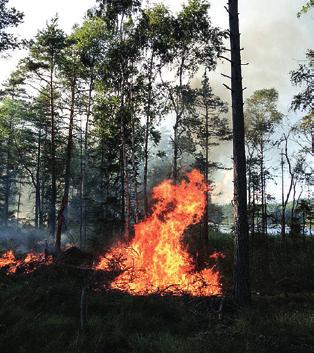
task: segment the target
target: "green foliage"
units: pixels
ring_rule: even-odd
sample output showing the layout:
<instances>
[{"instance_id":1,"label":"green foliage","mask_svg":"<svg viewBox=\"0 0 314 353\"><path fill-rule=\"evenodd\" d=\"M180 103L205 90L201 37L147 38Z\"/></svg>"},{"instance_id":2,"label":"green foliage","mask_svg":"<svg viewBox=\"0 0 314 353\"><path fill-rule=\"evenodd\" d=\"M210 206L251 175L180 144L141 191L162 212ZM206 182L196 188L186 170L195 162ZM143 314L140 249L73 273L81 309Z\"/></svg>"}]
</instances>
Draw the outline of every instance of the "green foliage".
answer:
<instances>
[{"instance_id":1,"label":"green foliage","mask_svg":"<svg viewBox=\"0 0 314 353\"><path fill-rule=\"evenodd\" d=\"M298 70L292 71L290 73L291 81L293 85L298 86L304 86L304 90L294 96L293 100L291 104L291 108L295 111L300 111L311 112L311 104L312 100L311 93L311 86L312 78L311 74L314 57L314 52L311 50L309 50L306 55L307 56L308 64L303 64L299 66Z\"/></svg>"},{"instance_id":2,"label":"green foliage","mask_svg":"<svg viewBox=\"0 0 314 353\"><path fill-rule=\"evenodd\" d=\"M10 207L10 203L14 204L17 197L18 190L17 187L18 182L25 182L21 161L25 154L23 150L25 143L24 139L28 130L24 125L24 117L29 116L29 110L23 101L16 100L6 97L8 98L3 99L0 106L0 158L0 215L1 223L7 225L9 220L13 218L15 209Z\"/></svg>"},{"instance_id":3,"label":"green foliage","mask_svg":"<svg viewBox=\"0 0 314 353\"><path fill-rule=\"evenodd\" d=\"M246 100L245 112L246 134L248 140L256 144L262 143L268 135L272 134L274 131L274 127L279 123L283 116L277 109L278 96L278 92L274 89L262 89L254 92L252 96Z\"/></svg>"},{"instance_id":4,"label":"green foliage","mask_svg":"<svg viewBox=\"0 0 314 353\"><path fill-rule=\"evenodd\" d=\"M23 20L24 14L13 7L9 8L7 6L9 0L0 0L0 53L10 49L18 48L20 44L17 38L12 34L7 32L6 30L11 27L15 27L19 25Z\"/></svg>"},{"instance_id":5,"label":"green foliage","mask_svg":"<svg viewBox=\"0 0 314 353\"><path fill-rule=\"evenodd\" d=\"M301 17L302 14L305 14L309 12L314 5L314 0L311 0L307 1L305 5L303 5L299 12L298 11L297 16L298 18Z\"/></svg>"},{"instance_id":6,"label":"green foliage","mask_svg":"<svg viewBox=\"0 0 314 353\"><path fill-rule=\"evenodd\" d=\"M267 204L271 196L266 192L267 182L272 179L272 174L268 165L266 153L273 149L276 144L274 137L275 129L283 119L283 114L278 111L277 106L279 94L275 89L263 89L254 92L252 96L247 99L245 103L245 129L246 139L247 161L248 187L248 204L249 220L252 234L254 232L256 224L259 232L266 233L267 221Z\"/></svg>"}]
</instances>

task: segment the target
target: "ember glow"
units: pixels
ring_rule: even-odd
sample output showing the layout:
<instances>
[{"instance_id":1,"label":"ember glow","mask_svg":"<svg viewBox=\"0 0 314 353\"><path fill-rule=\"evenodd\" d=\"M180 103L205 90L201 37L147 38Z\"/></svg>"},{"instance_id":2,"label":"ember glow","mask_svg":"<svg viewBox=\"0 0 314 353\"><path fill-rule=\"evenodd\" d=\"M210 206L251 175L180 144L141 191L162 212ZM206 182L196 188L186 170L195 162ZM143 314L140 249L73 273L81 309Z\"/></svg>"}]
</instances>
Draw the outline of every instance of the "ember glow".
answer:
<instances>
[{"instance_id":1,"label":"ember glow","mask_svg":"<svg viewBox=\"0 0 314 353\"><path fill-rule=\"evenodd\" d=\"M45 257L44 253L37 254L33 252L28 253L24 259L17 259L14 254L12 250L9 250L0 257L0 269L4 268L7 274L11 274L16 273L18 269L22 269L26 273L30 273L34 271L41 265L50 265L53 261L51 256Z\"/></svg>"},{"instance_id":2,"label":"ember glow","mask_svg":"<svg viewBox=\"0 0 314 353\"><path fill-rule=\"evenodd\" d=\"M96 269L109 271L118 267L123 271L111 284L111 288L125 291L131 294L143 295L152 293L171 294L177 295L184 293L197 296L221 295L220 273L214 268L206 268L200 272L196 271L192 260L186 249L182 245L183 232L191 225L200 222L205 209L205 194L207 187L202 174L198 170L194 170L187 174L187 179L177 185L173 185L171 180L166 180L153 189L153 198L155 202L152 215L140 223L135 225L135 236L129 245L119 244L103 257L101 257ZM216 253L211 256L216 260L224 255Z\"/></svg>"}]
</instances>

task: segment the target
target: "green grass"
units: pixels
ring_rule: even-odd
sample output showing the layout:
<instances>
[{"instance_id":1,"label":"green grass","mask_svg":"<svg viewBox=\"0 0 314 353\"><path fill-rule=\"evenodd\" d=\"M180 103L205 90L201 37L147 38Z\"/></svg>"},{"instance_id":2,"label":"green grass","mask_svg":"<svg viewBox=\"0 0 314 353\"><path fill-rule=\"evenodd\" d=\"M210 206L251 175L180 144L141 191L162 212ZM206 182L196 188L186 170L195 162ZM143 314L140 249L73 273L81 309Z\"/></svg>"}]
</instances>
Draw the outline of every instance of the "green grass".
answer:
<instances>
[{"instance_id":1,"label":"green grass","mask_svg":"<svg viewBox=\"0 0 314 353\"><path fill-rule=\"evenodd\" d=\"M306 245L301 242L297 244L289 243L283 248L279 242L270 240L267 244L260 239L254 242L252 248L252 281L254 294L251 306L243 309L237 307L230 299L226 298L221 318L217 311L219 302L206 298L177 297L163 296L134 297L121 293L89 290L87 299L88 307L88 325L83 335L80 331L80 297L81 289L86 280L86 276L77 271L57 266L43 268L30 275L21 274L9 276L0 273L0 353L139 353L309 353L314 351L314 297L309 273L313 265L312 248L313 244L310 239ZM226 286L230 289L232 274L232 237L211 234L210 239L212 250L223 251L227 257L219 265ZM270 279L258 267L269 266ZM300 286L288 288L293 283ZM280 283L283 274L287 277Z\"/></svg>"}]
</instances>

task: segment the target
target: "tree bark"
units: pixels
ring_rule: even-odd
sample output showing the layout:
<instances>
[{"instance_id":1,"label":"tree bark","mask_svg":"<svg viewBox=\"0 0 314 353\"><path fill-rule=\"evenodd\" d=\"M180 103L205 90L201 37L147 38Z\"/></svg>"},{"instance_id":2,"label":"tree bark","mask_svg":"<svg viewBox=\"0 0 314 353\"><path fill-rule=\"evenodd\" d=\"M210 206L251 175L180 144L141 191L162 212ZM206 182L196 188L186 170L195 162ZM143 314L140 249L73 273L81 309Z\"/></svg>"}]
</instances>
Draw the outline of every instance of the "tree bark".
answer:
<instances>
[{"instance_id":1,"label":"tree bark","mask_svg":"<svg viewBox=\"0 0 314 353\"><path fill-rule=\"evenodd\" d=\"M92 97L94 85L94 74L92 69L89 85L88 92L88 99L86 116L85 129L84 144L84 148L81 165L82 174L81 179L81 192L80 190L81 196L81 218L80 233L84 233L81 236L81 247L85 245L87 241L87 220L86 201L87 203L86 196L86 172L88 169L88 151L89 133L89 129L90 121L92 110L92 103L93 97Z\"/></svg>"},{"instance_id":2,"label":"tree bark","mask_svg":"<svg viewBox=\"0 0 314 353\"><path fill-rule=\"evenodd\" d=\"M139 221L139 213L138 194L138 190L137 171L135 151L135 124L133 110L132 112L132 165L133 173L132 178L133 176L134 196L134 213L135 223L137 224Z\"/></svg>"},{"instance_id":3,"label":"tree bark","mask_svg":"<svg viewBox=\"0 0 314 353\"><path fill-rule=\"evenodd\" d=\"M42 131L40 127L38 135L37 156L36 173L35 201L35 226L38 230L40 228L42 216L41 213L41 200L40 173L41 150L41 137Z\"/></svg>"},{"instance_id":4,"label":"tree bark","mask_svg":"<svg viewBox=\"0 0 314 353\"><path fill-rule=\"evenodd\" d=\"M239 304L244 305L250 302L249 253L248 221L247 212L247 193L246 170L245 142L244 125L242 75L240 48L239 17L238 19L238 0L228 0L229 8L230 41L231 51L231 84L233 131L233 152L234 174L234 223L235 240L234 261L234 295Z\"/></svg>"},{"instance_id":5,"label":"tree bark","mask_svg":"<svg viewBox=\"0 0 314 353\"><path fill-rule=\"evenodd\" d=\"M178 165L177 167L178 161L178 126L177 121L174 126L174 131L173 146L174 150L173 161L173 180L174 184L177 184L178 178Z\"/></svg>"},{"instance_id":6,"label":"tree bark","mask_svg":"<svg viewBox=\"0 0 314 353\"><path fill-rule=\"evenodd\" d=\"M16 224L18 225L20 215L21 199L21 188L22 182L20 178L19 188L18 195L17 211L16 220Z\"/></svg>"},{"instance_id":7,"label":"tree bark","mask_svg":"<svg viewBox=\"0 0 314 353\"><path fill-rule=\"evenodd\" d=\"M262 235L266 235L266 214L265 207L266 209L265 194L265 182L264 163L264 146L262 141L260 148L261 152L260 163L260 172L261 192L261 208L262 212L261 216L262 220Z\"/></svg>"},{"instance_id":8,"label":"tree bark","mask_svg":"<svg viewBox=\"0 0 314 353\"><path fill-rule=\"evenodd\" d=\"M289 134L288 136L284 135L285 143L284 155L287 163L288 165L288 169L290 177L290 183L288 191L286 195L286 198L283 203L282 212L282 227L281 231L282 239L283 241L285 239L286 229L285 230L286 224L286 212L287 204L288 204L291 193L293 187L295 175L292 167L288 152L288 144ZM282 168L282 172L283 174L283 170Z\"/></svg>"},{"instance_id":9,"label":"tree bark","mask_svg":"<svg viewBox=\"0 0 314 353\"><path fill-rule=\"evenodd\" d=\"M147 188L148 180L148 168L149 150L148 152L149 144L149 135L151 123L151 111L152 89L152 76L154 57L154 53L152 50L152 53L150 61L149 76L148 99L146 111L146 120L145 131L144 154L144 172L143 181L144 203L144 212L145 218L148 214L148 192Z\"/></svg>"},{"instance_id":10,"label":"tree bark","mask_svg":"<svg viewBox=\"0 0 314 353\"><path fill-rule=\"evenodd\" d=\"M207 102L206 102L206 98L205 96L205 100L206 104L205 107L205 181L207 186L209 186L209 171L208 173L209 165L209 111ZM206 255L208 254L209 245L208 240L209 233L208 231L209 213L209 191L210 190L206 189L205 194L205 202L206 202L205 206L204 219L203 217L204 226L203 243L205 256Z\"/></svg>"},{"instance_id":11,"label":"tree bark","mask_svg":"<svg viewBox=\"0 0 314 353\"><path fill-rule=\"evenodd\" d=\"M282 205L281 224L281 240L284 241L285 241L286 235L286 228L285 230L286 222L286 206L284 194L284 165L283 154L283 150L281 153L281 170L282 176L281 174L282 180L281 179L282 185Z\"/></svg>"},{"instance_id":12,"label":"tree bark","mask_svg":"<svg viewBox=\"0 0 314 353\"><path fill-rule=\"evenodd\" d=\"M130 198L129 185L128 164L128 160L126 148L125 118L124 120L125 109L124 92L121 88L121 104L120 115L121 113L120 122L121 153L122 161L122 198L123 200L122 205L123 209L124 229L124 236L126 240L129 240L130 232Z\"/></svg>"},{"instance_id":13,"label":"tree bark","mask_svg":"<svg viewBox=\"0 0 314 353\"><path fill-rule=\"evenodd\" d=\"M125 134L124 124L122 124L122 148L123 162L124 186L125 208L124 230L124 236L126 240L129 240L130 232L130 199L129 186L129 182L128 169L127 171L128 164L126 151Z\"/></svg>"},{"instance_id":14,"label":"tree bark","mask_svg":"<svg viewBox=\"0 0 314 353\"><path fill-rule=\"evenodd\" d=\"M50 234L53 238L55 236L56 222L56 196L57 192L56 183L56 158L55 153L56 155L55 134L55 122L54 89L53 78L54 68L54 64L52 64L50 72L50 108L51 130L51 166L50 164L51 170L51 188L50 209L49 220L50 230Z\"/></svg>"},{"instance_id":15,"label":"tree bark","mask_svg":"<svg viewBox=\"0 0 314 353\"><path fill-rule=\"evenodd\" d=\"M182 92L180 93L181 97L177 96L177 104L172 97L172 103L174 108L176 112L176 121L174 127L173 126L174 131L173 146L174 150L173 161L173 180L174 184L177 184L178 180L178 169L179 147L179 127L181 123L181 118L183 114L183 101ZM184 56L181 59L181 63L179 71L179 83L180 91L182 91L183 85L183 73L184 63L185 61Z\"/></svg>"},{"instance_id":16,"label":"tree bark","mask_svg":"<svg viewBox=\"0 0 314 353\"><path fill-rule=\"evenodd\" d=\"M252 226L251 235L253 239L255 236L255 205L256 207L255 202L255 188L253 185L252 195L253 193L252 198Z\"/></svg>"},{"instance_id":17,"label":"tree bark","mask_svg":"<svg viewBox=\"0 0 314 353\"><path fill-rule=\"evenodd\" d=\"M70 186L71 162L72 157L73 141L74 114L76 87L76 82L74 81L71 88L71 103L69 125L68 140L67 144L66 163L65 174L64 187L64 191L59 212L58 213L58 219L56 237L56 241L55 246L56 252L61 252L61 239L62 229L64 222L64 214L66 209L68 205L69 192Z\"/></svg>"},{"instance_id":18,"label":"tree bark","mask_svg":"<svg viewBox=\"0 0 314 353\"><path fill-rule=\"evenodd\" d=\"M9 214L11 187L11 159L12 129L12 123L10 120L9 127L9 136L7 141L6 152L6 161L5 182L4 209L4 226L6 227L8 226L9 218Z\"/></svg>"}]
</instances>

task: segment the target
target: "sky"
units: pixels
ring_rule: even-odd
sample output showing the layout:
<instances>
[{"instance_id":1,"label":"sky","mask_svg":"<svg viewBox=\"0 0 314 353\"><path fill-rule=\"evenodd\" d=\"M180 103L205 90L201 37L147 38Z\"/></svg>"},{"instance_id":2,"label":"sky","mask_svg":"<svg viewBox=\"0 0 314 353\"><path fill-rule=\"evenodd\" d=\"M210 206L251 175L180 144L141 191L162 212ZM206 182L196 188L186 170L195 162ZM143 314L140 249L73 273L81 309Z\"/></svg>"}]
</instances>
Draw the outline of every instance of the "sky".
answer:
<instances>
[{"instance_id":1,"label":"sky","mask_svg":"<svg viewBox=\"0 0 314 353\"><path fill-rule=\"evenodd\" d=\"M289 106L293 96L298 91L290 84L289 72L305 61L305 53L308 48L313 48L313 20L314 12L305 15L298 19L296 15L305 0L239 0L240 26L242 46L244 50L242 54L243 63L248 61L249 65L243 67L243 76L246 98L256 90L264 88L276 88L279 93L279 109L283 114L289 114L291 121L295 121L302 116L289 113ZM73 25L81 22L87 9L95 5L95 0L10 0L9 4L25 13L24 23L14 30L16 34L24 38L30 38L46 25L46 21L58 13L60 26L69 34ZM221 203L230 202L233 190L232 179L232 170L217 173L216 192L221 191L222 195L213 199ZM228 29L228 16L224 7L228 1L222 0L211 0L210 14L212 23L224 29ZM228 83L220 74L229 72L229 62L222 63L218 65L216 72L211 76L211 82L215 92L230 103L230 92L223 87L222 82ZM6 58L0 58L0 83L7 79L19 60L25 54L21 51L16 51ZM223 162L231 167L231 144L226 144L223 148L212 150L212 158ZM163 2L172 10L177 11L186 0L160 0L158 1L149 1L149 3ZM275 185L269 185L270 190L279 199L281 190ZM275 154L270 158L269 163L278 163L279 155ZM197 84L199 78L195 78L194 83Z\"/></svg>"}]
</instances>

